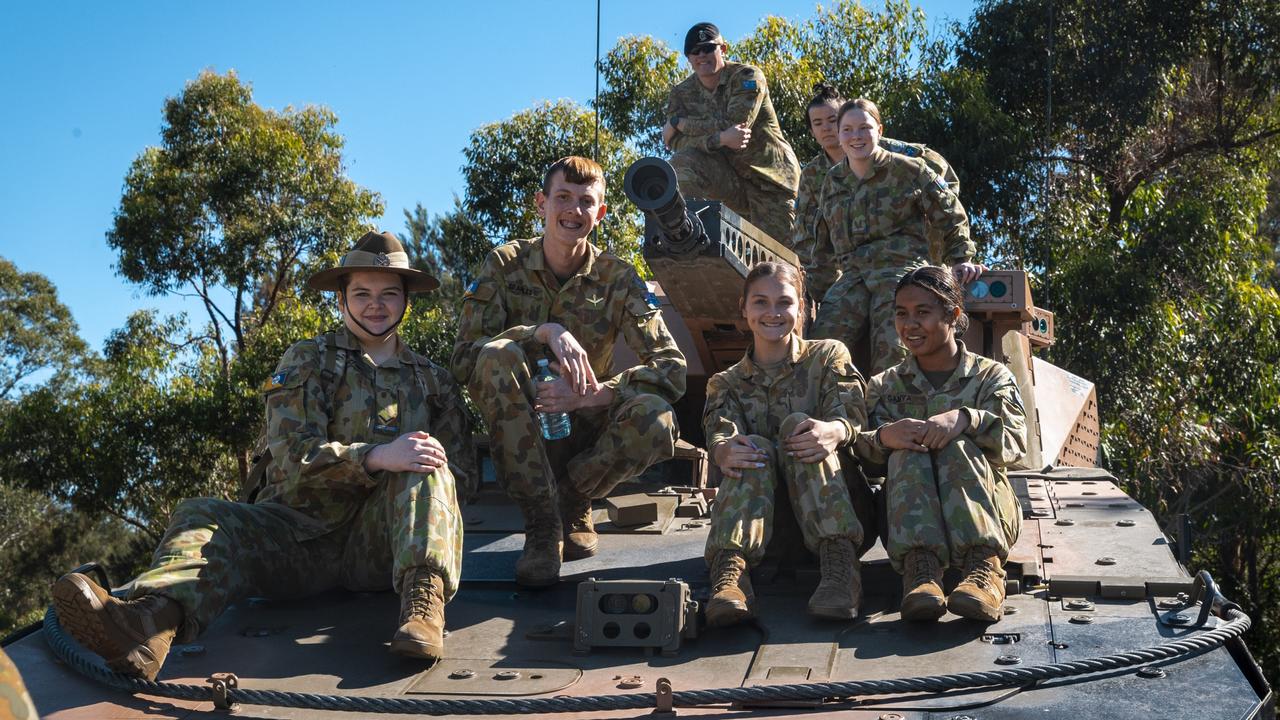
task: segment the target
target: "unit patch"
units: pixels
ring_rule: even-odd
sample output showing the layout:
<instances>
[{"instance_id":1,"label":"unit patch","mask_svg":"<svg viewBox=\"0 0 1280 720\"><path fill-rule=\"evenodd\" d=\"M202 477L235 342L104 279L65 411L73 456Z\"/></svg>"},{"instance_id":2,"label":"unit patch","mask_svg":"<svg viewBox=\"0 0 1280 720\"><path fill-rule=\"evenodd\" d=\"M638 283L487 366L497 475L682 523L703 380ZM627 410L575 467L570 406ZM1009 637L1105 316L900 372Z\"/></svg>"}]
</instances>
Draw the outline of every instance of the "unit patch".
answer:
<instances>
[{"instance_id":1,"label":"unit patch","mask_svg":"<svg viewBox=\"0 0 1280 720\"><path fill-rule=\"evenodd\" d=\"M288 381L289 371L285 370L274 374L265 382L261 389L262 392L269 392L281 388Z\"/></svg>"}]
</instances>

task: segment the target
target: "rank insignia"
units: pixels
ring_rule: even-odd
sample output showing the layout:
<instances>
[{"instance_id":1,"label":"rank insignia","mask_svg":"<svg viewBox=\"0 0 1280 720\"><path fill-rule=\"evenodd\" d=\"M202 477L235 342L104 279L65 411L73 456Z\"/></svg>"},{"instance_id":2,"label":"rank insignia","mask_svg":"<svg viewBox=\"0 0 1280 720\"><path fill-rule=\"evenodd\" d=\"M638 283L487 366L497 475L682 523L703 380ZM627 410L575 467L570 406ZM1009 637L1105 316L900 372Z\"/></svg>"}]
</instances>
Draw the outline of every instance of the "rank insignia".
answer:
<instances>
[{"instance_id":1,"label":"rank insignia","mask_svg":"<svg viewBox=\"0 0 1280 720\"><path fill-rule=\"evenodd\" d=\"M601 297L587 297L586 301L592 308L597 308L603 303L604 299L601 295Z\"/></svg>"}]
</instances>

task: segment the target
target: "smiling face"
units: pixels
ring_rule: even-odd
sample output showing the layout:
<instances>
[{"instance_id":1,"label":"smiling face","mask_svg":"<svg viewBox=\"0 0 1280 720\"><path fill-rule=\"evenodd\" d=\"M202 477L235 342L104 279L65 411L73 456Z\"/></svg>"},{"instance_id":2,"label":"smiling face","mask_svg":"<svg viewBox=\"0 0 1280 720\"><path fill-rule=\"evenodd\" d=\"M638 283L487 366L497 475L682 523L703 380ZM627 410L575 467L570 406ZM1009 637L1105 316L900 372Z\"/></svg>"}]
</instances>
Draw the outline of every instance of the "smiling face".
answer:
<instances>
[{"instance_id":1,"label":"smiling face","mask_svg":"<svg viewBox=\"0 0 1280 720\"><path fill-rule=\"evenodd\" d=\"M345 291L340 296L340 306L345 326L363 343L373 343L382 340L390 329L402 318L407 303L403 278L392 272L358 271L349 275Z\"/></svg>"},{"instance_id":2,"label":"smiling face","mask_svg":"<svg viewBox=\"0 0 1280 720\"><path fill-rule=\"evenodd\" d=\"M715 78L721 70L725 68L724 46L718 43L704 43L693 48L693 51L686 55L688 61L695 74L704 81Z\"/></svg>"},{"instance_id":3,"label":"smiling face","mask_svg":"<svg viewBox=\"0 0 1280 720\"><path fill-rule=\"evenodd\" d=\"M763 345L775 345L789 342L791 334L795 331L803 310L800 298L795 287L783 281L776 275L764 275L753 280L747 288L742 304L742 313L752 333L757 349Z\"/></svg>"},{"instance_id":4,"label":"smiling face","mask_svg":"<svg viewBox=\"0 0 1280 720\"><path fill-rule=\"evenodd\" d=\"M882 126L872 115L862 108L852 108L841 115L839 121L839 143L850 163L861 162L869 159L877 147L881 136Z\"/></svg>"},{"instance_id":5,"label":"smiling face","mask_svg":"<svg viewBox=\"0 0 1280 720\"><path fill-rule=\"evenodd\" d=\"M961 311L958 307L948 313L937 295L917 285L907 285L898 291L895 298L895 327L902 342L916 359L928 358L951 357L958 351L955 340L956 321Z\"/></svg>"},{"instance_id":6,"label":"smiling face","mask_svg":"<svg viewBox=\"0 0 1280 720\"><path fill-rule=\"evenodd\" d=\"M563 171L557 171L549 180L547 193L540 191L535 195L538 214L545 220L545 237L547 242L570 248L585 240L604 217L607 211L603 196L604 190L603 182L590 182L582 184L568 182Z\"/></svg>"},{"instance_id":7,"label":"smiling face","mask_svg":"<svg viewBox=\"0 0 1280 720\"><path fill-rule=\"evenodd\" d=\"M840 153L840 143L837 118L837 109L830 104L812 105L808 110L809 127L812 134L824 151Z\"/></svg>"}]
</instances>

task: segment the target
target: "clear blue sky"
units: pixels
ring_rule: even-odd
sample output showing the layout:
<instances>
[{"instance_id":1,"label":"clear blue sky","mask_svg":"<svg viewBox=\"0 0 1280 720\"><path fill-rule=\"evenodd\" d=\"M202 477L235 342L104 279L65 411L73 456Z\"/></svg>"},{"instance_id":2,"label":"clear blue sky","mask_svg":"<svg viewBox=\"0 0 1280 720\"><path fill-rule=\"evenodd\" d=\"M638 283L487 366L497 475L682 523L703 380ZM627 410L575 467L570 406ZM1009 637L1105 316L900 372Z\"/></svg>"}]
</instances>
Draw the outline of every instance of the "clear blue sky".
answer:
<instances>
[{"instance_id":1,"label":"clear blue sky","mask_svg":"<svg viewBox=\"0 0 1280 720\"><path fill-rule=\"evenodd\" d=\"M206 67L221 72L233 69L253 86L255 101L270 108L322 104L337 112L350 178L382 195L387 207L381 226L401 233L404 209L421 202L433 213L450 208L452 194L463 194L461 151L471 131L546 99L569 98L585 104L594 94L595 3L589 0L557 2L243 2L85 2L8 4L0 33L0 254L21 269L48 275L71 310L83 336L94 348L134 310L154 306L165 312L196 309L180 300L147 297L114 274L115 253L104 242L129 164L145 146L158 144L162 103ZM623 35L651 35L679 48L686 28L701 20L715 21L730 42L747 34L768 14L800 20L813 15L814 0L753 0L690 2L604 0L601 25L602 53ZM966 20L972 11L972 0L919 1L932 26L947 19Z\"/></svg>"}]
</instances>

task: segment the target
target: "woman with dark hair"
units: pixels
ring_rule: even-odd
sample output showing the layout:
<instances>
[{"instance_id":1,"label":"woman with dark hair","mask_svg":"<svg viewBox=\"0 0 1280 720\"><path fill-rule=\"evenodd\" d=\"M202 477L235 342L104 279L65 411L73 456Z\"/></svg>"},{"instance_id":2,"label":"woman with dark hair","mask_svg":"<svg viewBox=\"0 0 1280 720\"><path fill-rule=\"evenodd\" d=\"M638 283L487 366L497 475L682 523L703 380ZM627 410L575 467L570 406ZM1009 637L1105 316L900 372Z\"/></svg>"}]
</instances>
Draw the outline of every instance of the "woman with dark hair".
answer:
<instances>
[{"instance_id":1,"label":"woman with dark hair","mask_svg":"<svg viewBox=\"0 0 1280 720\"><path fill-rule=\"evenodd\" d=\"M805 273L807 288L813 300L820 301L842 272L829 244L819 247L816 241L815 227L821 215L820 194L829 169L845 160L846 155L840 143L838 128L839 111L845 101L836 87L826 83L816 83L813 87L814 95L806 106L807 125L813 137L820 147L820 152L802 166L796 203L796 220L790 240L791 247L797 253ZM954 171L942 155L925 145L881 137L877 143L883 150L907 157L921 159L946 182L953 193L959 195L959 181ZM930 240L932 245L936 233L931 233ZM931 249L931 257L937 254Z\"/></svg>"},{"instance_id":2,"label":"woman with dark hair","mask_svg":"<svg viewBox=\"0 0 1280 720\"><path fill-rule=\"evenodd\" d=\"M775 488L779 482L786 486L806 547L820 557L821 581L808 602L808 613L821 618L852 619L857 615L861 592L857 553L863 534L841 472L836 449L851 444L864 424L863 381L843 344L832 341L807 341L800 337L805 298L802 273L789 264L769 262L757 264L746 277L740 307L754 338L743 360L709 380L703 422L710 456L723 475L705 551L714 591L707 608L707 621L714 626L730 625L751 616L753 599L748 570L762 559L772 530Z\"/></svg>"},{"instance_id":3,"label":"woman with dark hair","mask_svg":"<svg viewBox=\"0 0 1280 720\"><path fill-rule=\"evenodd\" d=\"M905 272L930 260L930 229L941 233L941 261L952 268L963 285L977 277L986 268L973 262L974 249L964 208L948 183L923 160L890 152L880 146L883 128L878 107L868 99L847 101L838 112L839 139L846 158L829 170L820 194L821 216L815 224L815 245L831 253L842 275L825 294L813 327L812 336L842 340L852 348L864 332L870 332L871 358L866 367L869 376L899 362L906 354L893 331L893 288Z\"/></svg>"},{"instance_id":4,"label":"woman with dark hair","mask_svg":"<svg viewBox=\"0 0 1280 720\"><path fill-rule=\"evenodd\" d=\"M963 291L950 270L927 265L909 272L896 284L894 324L911 356L868 381L869 430L861 433L855 449L864 460L887 465L886 495L888 526L887 551L894 568L904 575L902 617L911 620L935 620L948 610L963 617L990 622L998 621L1005 596L1003 562L1020 531L1021 513L1004 468L1024 457L1027 442L1024 410L1015 379L1005 365L969 352L958 338L967 328L968 318L963 311ZM942 593L942 574L945 567L961 568L964 578L948 597Z\"/></svg>"}]
</instances>

